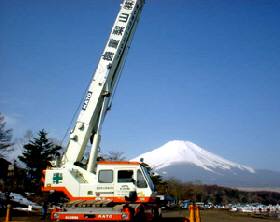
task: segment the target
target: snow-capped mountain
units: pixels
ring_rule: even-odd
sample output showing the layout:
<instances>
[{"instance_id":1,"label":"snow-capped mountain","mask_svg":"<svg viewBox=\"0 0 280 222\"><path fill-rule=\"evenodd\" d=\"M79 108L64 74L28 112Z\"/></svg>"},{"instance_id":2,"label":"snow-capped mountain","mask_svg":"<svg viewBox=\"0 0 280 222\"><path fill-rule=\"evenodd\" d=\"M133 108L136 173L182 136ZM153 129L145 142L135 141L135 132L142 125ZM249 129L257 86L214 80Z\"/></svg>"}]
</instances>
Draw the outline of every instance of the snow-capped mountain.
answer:
<instances>
[{"instance_id":1,"label":"snow-capped mountain","mask_svg":"<svg viewBox=\"0 0 280 222\"><path fill-rule=\"evenodd\" d=\"M255 171L253 168L235 163L225 159L219 156L209 152L195 144L191 142L187 141L174 140L169 142L165 144L159 148L153 150L153 151L142 154L133 160L139 160L140 158L144 158L144 161L150 165L155 169L158 170L165 167L174 165L183 164L191 164L209 171L214 172L218 168L222 169L229 170L233 168L237 168L241 170L245 170L253 174Z\"/></svg>"},{"instance_id":2,"label":"snow-capped mountain","mask_svg":"<svg viewBox=\"0 0 280 222\"><path fill-rule=\"evenodd\" d=\"M231 186L275 186L280 187L280 172L276 172L265 170L256 170L251 167L232 162L221 157L206 150L191 142L187 141L173 140L156 149L142 154L131 160L138 161L143 158L145 163L149 164L155 171L165 177L171 177L186 181L200 181L204 183L208 183Z\"/></svg>"}]
</instances>

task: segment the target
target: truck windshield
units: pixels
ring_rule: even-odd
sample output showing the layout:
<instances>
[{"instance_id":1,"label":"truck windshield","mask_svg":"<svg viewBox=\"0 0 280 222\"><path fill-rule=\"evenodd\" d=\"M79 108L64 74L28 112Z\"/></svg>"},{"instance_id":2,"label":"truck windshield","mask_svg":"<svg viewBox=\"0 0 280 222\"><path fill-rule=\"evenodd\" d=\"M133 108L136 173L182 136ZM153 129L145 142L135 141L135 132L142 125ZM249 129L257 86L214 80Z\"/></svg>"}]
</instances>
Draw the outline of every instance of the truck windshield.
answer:
<instances>
[{"instance_id":1,"label":"truck windshield","mask_svg":"<svg viewBox=\"0 0 280 222\"><path fill-rule=\"evenodd\" d=\"M147 181L149 185L149 186L153 192L154 190L155 192L155 187L153 183L149 173L146 167L142 166L141 165L142 170Z\"/></svg>"}]
</instances>

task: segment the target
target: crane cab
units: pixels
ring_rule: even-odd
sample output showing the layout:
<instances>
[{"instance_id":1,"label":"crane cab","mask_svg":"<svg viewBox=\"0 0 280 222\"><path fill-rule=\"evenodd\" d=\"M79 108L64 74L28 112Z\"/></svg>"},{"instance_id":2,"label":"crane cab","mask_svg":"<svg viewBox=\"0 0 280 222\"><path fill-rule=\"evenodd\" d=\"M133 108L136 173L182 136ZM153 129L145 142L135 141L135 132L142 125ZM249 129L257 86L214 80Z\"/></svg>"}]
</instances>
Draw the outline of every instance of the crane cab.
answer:
<instances>
[{"instance_id":1,"label":"crane cab","mask_svg":"<svg viewBox=\"0 0 280 222\"><path fill-rule=\"evenodd\" d=\"M151 198L153 198L155 192L155 188L150 176L148 169L146 164L137 162L119 161L103 161L98 163L97 172L97 178L96 195L100 197L108 197L112 194L114 202L123 202L127 200L138 202L152 202Z\"/></svg>"}]
</instances>

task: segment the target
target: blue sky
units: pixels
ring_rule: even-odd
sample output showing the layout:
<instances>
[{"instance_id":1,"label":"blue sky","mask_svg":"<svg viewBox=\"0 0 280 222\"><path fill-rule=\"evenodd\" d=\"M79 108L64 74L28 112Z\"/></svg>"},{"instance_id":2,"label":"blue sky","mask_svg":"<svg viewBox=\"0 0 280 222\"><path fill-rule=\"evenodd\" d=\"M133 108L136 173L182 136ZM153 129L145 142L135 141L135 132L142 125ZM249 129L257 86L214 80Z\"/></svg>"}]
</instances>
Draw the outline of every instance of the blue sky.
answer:
<instances>
[{"instance_id":1,"label":"blue sky","mask_svg":"<svg viewBox=\"0 0 280 222\"><path fill-rule=\"evenodd\" d=\"M160 146L172 139L189 140L205 148L230 160L255 167L280 170L280 91L279 87L280 53L280 1L276 0L204 0L147 0L141 17L113 103L113 108L108 114L103 127L102 151L123 151L128 158ZM64 136L77 107L84 95L86 88L109 35L114 20L119 8L120 0L83 0L79 1L69 0L51 1L33 0L1 0L0 5L0 111L5 114L9 126L13 128L15 137L21 137L28 128L35 132L44 127L54 137L60 139Z\"/></svg>"}]
</instances>

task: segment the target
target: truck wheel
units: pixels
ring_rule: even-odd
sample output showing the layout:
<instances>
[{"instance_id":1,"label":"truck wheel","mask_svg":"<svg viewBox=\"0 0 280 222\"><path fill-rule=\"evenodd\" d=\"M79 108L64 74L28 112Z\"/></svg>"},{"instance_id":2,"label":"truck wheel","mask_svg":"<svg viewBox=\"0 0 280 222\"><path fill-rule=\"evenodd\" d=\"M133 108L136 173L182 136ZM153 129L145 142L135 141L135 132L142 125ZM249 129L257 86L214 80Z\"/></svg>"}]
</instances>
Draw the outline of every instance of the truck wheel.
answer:
<instances>
[{"instance_id":1,"label":"truck wheel","mask_svg":"<svg viewBox=\"0 0 280 222\"><path fill-rule=\"evenodd\" d=\"M157 208L153 208L153 221L156 222L161 221L162 218L161 209Z\"/></svg>"},{"instance_id":2,"label":"truck wheel","mask_svg":"<svg viewBox=\"0 0 280 222\"><path fill-rule=\"evenodd\" d=\"M144 222L146 221L145 214L145 210L143 206L141 205L139 208L139 210L136 214L133 219L133 222Z\"/></svg>"}]
</instances>

